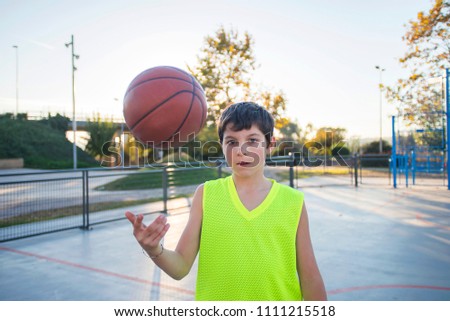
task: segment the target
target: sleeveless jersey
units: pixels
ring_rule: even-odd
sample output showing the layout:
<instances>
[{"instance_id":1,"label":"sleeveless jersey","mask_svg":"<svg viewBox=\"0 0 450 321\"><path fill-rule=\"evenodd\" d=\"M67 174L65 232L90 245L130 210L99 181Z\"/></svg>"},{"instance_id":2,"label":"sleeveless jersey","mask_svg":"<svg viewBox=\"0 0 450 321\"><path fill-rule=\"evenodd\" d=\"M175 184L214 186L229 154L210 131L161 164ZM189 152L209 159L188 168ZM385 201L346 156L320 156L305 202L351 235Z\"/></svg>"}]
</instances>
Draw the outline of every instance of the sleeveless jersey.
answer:
<instances>
[{"instance_id":1,"label":"sleeveless jersey","mask_svg":"<svg viewBox=\"0 0 450 321\"><path fill-rule=\"evenodd\" d=\"M273 180L271 190L261 204L249 212L241 202L231 175L226 178L208 181L204 184L203 201L203 211L196 290L196 300L221 301L239 300L244 301L302 300L302 295L299 283L296 261L296 236L304 198L303 193L288 186L280 184Z\"/></svg>"}]
</instances>

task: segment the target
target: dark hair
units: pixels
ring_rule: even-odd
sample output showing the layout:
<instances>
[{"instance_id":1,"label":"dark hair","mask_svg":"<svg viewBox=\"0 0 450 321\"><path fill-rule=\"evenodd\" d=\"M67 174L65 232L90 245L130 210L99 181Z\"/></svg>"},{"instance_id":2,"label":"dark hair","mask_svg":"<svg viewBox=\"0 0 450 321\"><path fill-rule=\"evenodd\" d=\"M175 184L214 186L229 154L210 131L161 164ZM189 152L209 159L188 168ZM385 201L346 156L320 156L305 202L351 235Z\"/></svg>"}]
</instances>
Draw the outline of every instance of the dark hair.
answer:
<instances>
[{"instance_id":1,"label":"dark hair","mask_svg":"<svg viewBox=\"0 0 450 321\"><path fill-rule=\"evenodd\" d=\"M268 144L270 144L273 135L274 125L274 121L272 115L264 107L252 102L240 102L231 105L226 108L221 115L218 127L218 132L220 143L222 143L224 132L228 125L231 125L230 129L234 131L239 131L243 129L250 129L254 123L261 131L264 135Z\"/></svg>"}]
</instances>

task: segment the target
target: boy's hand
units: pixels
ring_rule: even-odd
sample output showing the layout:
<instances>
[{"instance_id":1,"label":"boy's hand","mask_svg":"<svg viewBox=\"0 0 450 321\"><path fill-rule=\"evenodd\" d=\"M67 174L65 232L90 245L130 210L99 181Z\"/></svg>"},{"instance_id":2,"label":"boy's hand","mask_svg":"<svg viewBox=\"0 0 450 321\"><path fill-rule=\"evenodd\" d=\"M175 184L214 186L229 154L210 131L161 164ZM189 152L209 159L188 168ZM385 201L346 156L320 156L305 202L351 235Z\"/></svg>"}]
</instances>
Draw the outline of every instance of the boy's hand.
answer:
<instances>
[{"instance_id":1,"label":"boy's hand","mask_svg":"<svg viewBox=\"0 0 450 321\"><path fill-rule=\"evenodd\" d=\"M170 226L167 222L167 218L163 215L158 216L152 223L148 226L142 223L143 219L143 214L135 215L128 211L124 214L133 226L133 234L143 249L151 256L157 255L160 251L160 247L161 239L163 238Z\"/></svg>"}]
</instances>

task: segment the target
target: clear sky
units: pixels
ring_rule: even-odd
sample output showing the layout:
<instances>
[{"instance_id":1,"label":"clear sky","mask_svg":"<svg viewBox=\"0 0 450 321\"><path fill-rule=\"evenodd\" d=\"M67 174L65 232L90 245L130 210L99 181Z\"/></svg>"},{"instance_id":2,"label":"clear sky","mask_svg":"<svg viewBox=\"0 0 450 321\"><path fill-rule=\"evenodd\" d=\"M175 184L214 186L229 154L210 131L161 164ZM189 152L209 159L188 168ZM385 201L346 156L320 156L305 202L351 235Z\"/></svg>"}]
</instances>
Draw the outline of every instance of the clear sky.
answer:
<instances>
[{"instance_id":1,"label":"clear sky","mask_svg":"<svg viewBox=\"0 0 450 321\"><path fill-rule=\"evenodd\" d=\"M75 53L81 56L76 62L76 113L91 116L94 112L121 117L122 99L129 82L140 72L153 66L170 65L186 69L186 64L194 65L205 36L211 35L222 25L235 28L240 32L248 32L254 37L256 59L260 66L254 77L256 83L268 89L283 90L288 98L288 115L304 126L310 121L316 128L324 126L341 127L348 129L348 136L379 137L380 119L379 71L374 68L378 64L387 70L383 72L383 84L392 84L406 72L397 63L407 48L401 39L406 30L405 24L420 12L431 8L432 0L280 0L276 1L256 0L203 0L79 0L75 1L27 0L0 0L0 112L16 112L16 52L19 58L19 111L45 115L49 112L59 112L71 117L72 111L71 80L71 49L65 47L73 33L75 40ZM383 99L383 137L390 134L390 116L395 109Z\"/></svg>"}]
</instances>

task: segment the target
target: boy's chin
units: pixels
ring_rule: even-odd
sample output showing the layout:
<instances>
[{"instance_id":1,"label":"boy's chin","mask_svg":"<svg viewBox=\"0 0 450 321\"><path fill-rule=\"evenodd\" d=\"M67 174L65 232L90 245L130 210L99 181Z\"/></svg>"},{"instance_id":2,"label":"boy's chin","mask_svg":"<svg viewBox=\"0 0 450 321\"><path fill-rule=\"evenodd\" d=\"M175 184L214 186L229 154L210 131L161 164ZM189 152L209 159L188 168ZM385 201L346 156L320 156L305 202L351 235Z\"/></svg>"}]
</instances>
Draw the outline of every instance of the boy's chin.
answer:
<instances>
[{"instance_id":1,"label":"boy's chin","mask_svg":"<svg viewBox=\"0 0 450 321\"><path fill-rule=\"evenodd\" d=\"M257 164L249 164L245 165L235 165L232 167L232 171L236 173L240 173L244 174L247 173L253 175L257 172L261 171L262 173L264 169L262 166L261 166Z\"/></svg>"}]
</instances>

